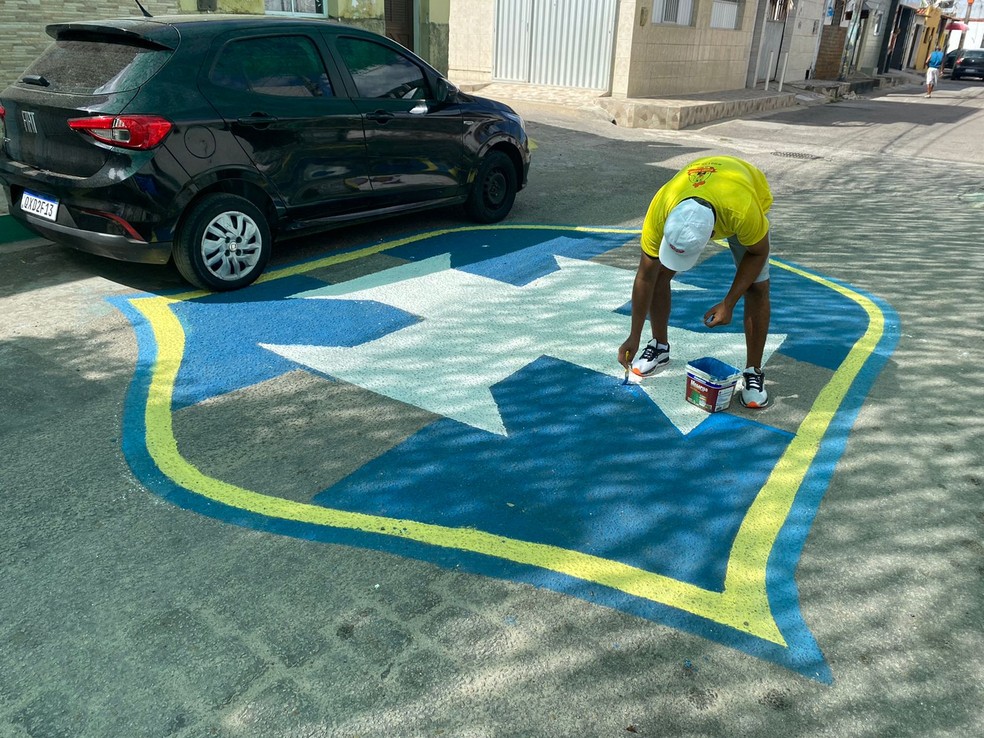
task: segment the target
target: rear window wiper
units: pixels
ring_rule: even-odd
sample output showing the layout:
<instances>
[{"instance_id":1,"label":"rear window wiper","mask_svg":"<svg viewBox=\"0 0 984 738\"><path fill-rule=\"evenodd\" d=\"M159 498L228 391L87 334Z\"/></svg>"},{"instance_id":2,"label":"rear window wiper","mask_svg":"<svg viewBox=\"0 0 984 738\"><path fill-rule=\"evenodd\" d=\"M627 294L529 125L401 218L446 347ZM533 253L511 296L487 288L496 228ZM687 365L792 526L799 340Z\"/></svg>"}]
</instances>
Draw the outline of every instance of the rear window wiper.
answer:
<instances>
[{"instance_id":1,"label":"rear window wiper","mask_svg":"<svg viewBox=\"0 0 984 738\"><path fill-rule=\"evenodd\" d=\"M44 87L50 86L51 82L41 75L26 75L21 80L21 82Z\"/></svg>"}]
</instances>

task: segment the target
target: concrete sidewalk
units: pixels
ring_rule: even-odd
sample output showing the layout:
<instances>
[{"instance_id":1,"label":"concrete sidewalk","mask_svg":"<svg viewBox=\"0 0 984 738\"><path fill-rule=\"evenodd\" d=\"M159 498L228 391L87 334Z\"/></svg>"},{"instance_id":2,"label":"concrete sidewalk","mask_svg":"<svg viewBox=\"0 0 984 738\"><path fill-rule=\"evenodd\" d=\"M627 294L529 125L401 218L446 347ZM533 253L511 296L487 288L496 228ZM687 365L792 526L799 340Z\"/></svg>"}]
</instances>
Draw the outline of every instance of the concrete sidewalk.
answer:
<instances>
[{"instance_id":1,"label":"concrete sidewalk","mask_svg":"<svg viewBox=\"0 0 984 738\"><path fill-rule=\"evenodd\" d=\"M505 102L516 101L562 107L570 111L595 112L622 127L677 130L726 119L757 115L802 105L815 105L898 86L921 83L921 74L894 71L874 77L859 76L846 80L806 80L793 83L785 82L780 91L778 82L771 82L767 90L761 85L754 88L656 98L616 98L603 91L496 81L485 85L463 85L465 91Z\"/></svg>"}]
</instances>

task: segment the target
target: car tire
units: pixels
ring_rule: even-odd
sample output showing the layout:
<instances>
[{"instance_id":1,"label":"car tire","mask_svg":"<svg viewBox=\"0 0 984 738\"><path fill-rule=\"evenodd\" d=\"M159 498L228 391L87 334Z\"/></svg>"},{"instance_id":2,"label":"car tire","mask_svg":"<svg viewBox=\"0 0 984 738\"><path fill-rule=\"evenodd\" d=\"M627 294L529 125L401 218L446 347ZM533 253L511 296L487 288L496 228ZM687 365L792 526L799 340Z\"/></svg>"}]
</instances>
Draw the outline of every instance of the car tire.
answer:
<instances>
[{"instance_id":1,"label":"car tire","mask_svg":"<svg viewBox=\"0 0 984 738\"><path fill-rule=\"evenodd\" d=\"M468 215L474 220L480 223L491 223L500 221L508 215L514 203L518 189L516 169L510 157L501 151L492 151L482 160L465 206Z\"/></svg>"},{"instance_id":2,"label":"car tire","mask_svg":"<svg viewBox=\"0 0 984 738\"><path fill-rule=\"evenodd\" d=\"M272 242L272 236L267 217L253 202L240 196L222 193L208 194L191 207L178 230L173 249L174 262L181 276L194 286L211 291L228 291L245 287L257 279L263 271L270 257Z\"/></svg>"},{"instance_id":3,"label":"car tire","mask_svg":"<svg viewBox=\"0 0 984 738\"><path fill-rule=\"evenodd\" d=\"M956 81L960 79L960 76L954 73L951 73L951 79L952 81Z\"/></svg>"}]
</instances>

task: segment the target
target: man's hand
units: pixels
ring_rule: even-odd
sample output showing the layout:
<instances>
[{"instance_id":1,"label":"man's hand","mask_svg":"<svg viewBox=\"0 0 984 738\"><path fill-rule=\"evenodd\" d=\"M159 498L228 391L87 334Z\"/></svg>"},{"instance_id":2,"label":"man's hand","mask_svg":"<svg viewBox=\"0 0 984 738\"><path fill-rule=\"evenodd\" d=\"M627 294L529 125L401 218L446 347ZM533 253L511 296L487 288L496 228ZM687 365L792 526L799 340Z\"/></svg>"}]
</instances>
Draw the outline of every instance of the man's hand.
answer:
<instances>
[{"instance_id":1,"label":"man's hand","mask_svg":"<svg viewBox=\"0 0 984 738\"><path fill-rule=\"evenodd\" d=\"M707 311L704 316L704 322L706 326L711 328L724 325L728 325L732 320L733 310L726 303L722 302L716 305Z\"/></svg>"},{"instance_id":2,"label":"man's hand","mask_svg":"<svg viewBox=\"0 0 984 738\"><path fill-rule=\"evenodd\" d=\"M764 267L768 262L770 251L769 235L767 231L761 240L756 243L745 247L746 251L739 264L732 285L724 299L705 313L704 318L705 325L712 328L717 326L726 325L731 322L734 308L740 300L754 283Z\"/></svg>"},{"instance_id":3,"label":"man's hand","mask_svg":"<svg viewBox=\"0 0 984 738\"><path fill-rule=\"evenodd\" d=\"M619 348L618 353L618 361L624 368L629 369L633 360L638 352L640 341L639 339L633 339L631 335Z\"/></svg>"}]
</instances>

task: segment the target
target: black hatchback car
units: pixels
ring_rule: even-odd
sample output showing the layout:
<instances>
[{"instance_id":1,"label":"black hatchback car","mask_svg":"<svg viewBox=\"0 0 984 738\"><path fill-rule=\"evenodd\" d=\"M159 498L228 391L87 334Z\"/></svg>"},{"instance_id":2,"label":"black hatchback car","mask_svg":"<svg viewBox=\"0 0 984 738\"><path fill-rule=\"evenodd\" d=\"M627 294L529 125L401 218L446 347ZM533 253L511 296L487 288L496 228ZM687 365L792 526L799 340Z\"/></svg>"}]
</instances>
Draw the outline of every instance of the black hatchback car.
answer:
<instances>
[{"instance_id":1,"label":"black hatchback car","mask_svg":"<svg viewBox=\"0 0 984 738\"><path fill-rule=\"evenodd\" d=\"M956 56L951 75L952 80L957 80L966 77L973 77L984 78L984 49L964 49Z\"/></svg>"},{"instance_id":2,"label":"black hatchback car","mask_svg":"<svg viewBox=\"0 0 984 738\"><path fill-rule=\"evenodd\" d=\"M325 20L278 17L192 15L51 24L46 31L56 40L17 82L0 94L0 119L3 125L0 174L11 216L53 242L100 255L142 263L166 263L172 256L181 275L196 287L229 291L249 284L260 275L270 256L273 239L359 221L460 203L473 220L487 224L505 218L527 180L530 156L523 120L507 105L462 93L419 57L380 35Z\"/></svg>"},{"instance_id":3,"label":"black hatchback car","mask_svg":"<svg viewBox=\"0 0 984 738\"><path fill-rule=\"evenodd\" d=\"M943 63L941 72L943 76L945 76L951 73L956 59L963 51L963 49L955 49L946 53Z\"/></svg>"}]
</instances>

